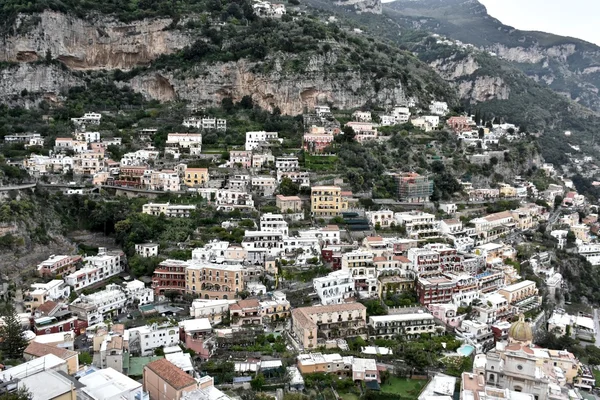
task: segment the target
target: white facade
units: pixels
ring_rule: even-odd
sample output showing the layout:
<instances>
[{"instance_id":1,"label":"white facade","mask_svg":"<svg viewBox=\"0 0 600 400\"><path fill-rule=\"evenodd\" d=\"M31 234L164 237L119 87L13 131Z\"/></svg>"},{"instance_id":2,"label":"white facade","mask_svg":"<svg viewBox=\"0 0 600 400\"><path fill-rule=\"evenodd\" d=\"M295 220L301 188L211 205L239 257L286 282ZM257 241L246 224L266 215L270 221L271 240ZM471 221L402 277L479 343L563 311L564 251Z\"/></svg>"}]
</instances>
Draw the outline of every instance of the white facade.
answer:
<instances>
[{"instance_id":1,"label":"white facade","mask_svg":"<svg viewBox=\"0 0 600 400\"><path fill-rule=\"evenodd\" d=\"M217 300L195 299L190 307L190 317L195 319L204 318L208 318L212 324L217 324L221 322L223 316L228 312L231 302L235 302L235 300Z\"/></svg>"},{"instance_id":2,"label":"white facade","mask_svg":"<svg viewBox=\"0 0 600 400\"><path fill-rule=\"evenodd\" d=\"M381 210L377 211L372 211L366 212L366 216L370 223L374 228L378 223L381 228L390 228L391 224L395 222L394 217L394 212L390 210Z\"/></svg>"},{"instance_id":3,"label":"white facade","mask_svg":"<svg viewBox=\"0 0 600 400\"><path fill-rule=\"evenodd\" d=\"M253 190L257 192L262 196L271 196L274 194L277 187L277 183L276 178L268 176L256 176L251 179L251 183Z\"/></svg>"},{"instance_id":4,"label":"white facade","mask_svg":"<svg viewBox=\"0 0 600 400\"><path fill-rule=\"evenodd\" d=\"M257 132L246 132L245 150L253 150L260 146L261 144L272 141L277 141L282 144L283 139L279 139L277 132L255 131Z\"/></svg>"},{"instance_id":5,"label":"white facade","mask_svg":"<svg viewBox=\"0 0 600 400\"><path fill-rule=\"evenodd\" d=\"M80 290L91 285L101 282L108 279L113 276L117 275L123 271L124 254L119 251L108 252L105 248L99 248L99 253L95 256L85 257L84 260L85 267L65 277L65 282L76 290Z\"/></svg>"},{"instance_id":6,"label":"white facade","mask_svg":"<svg viewBox=\"0 0 600 400\"><path fill-rule=\"evenodd\" d=\"M278 171L286 172L291 171L295 171L299 169L299 162L298 157L285 156L283 157L277 157L275 161L275 166Z\"/></svg>"},{"instance_id":7,"label":"white facade","mask_svg":"<svg viewBox=\"0 0 600 400\"><path fill-rule=\"evenodd\" d=\"M57 280L53 280L47 283L35 283L31 284L32 291L32 295L37 292L38 293L43 293L50 300L54 301L63 298L68 298L70 294L70 286L65 285L64 280L61 279Z\"/></svg>"},{"instance_id":8,"label":"white facade","mask_svg":"<svg viewBox=\"0 0 600 400\"><path fill-rule=\"evenodd\" d=\"M99 142L100 140L100 133L98 132L81 132L76 134L77 139L88 143Z\"/></svg>"},{"instance_id":9,"label":"white facade","mask_svg":"<svg viewBox=\"0 0 600 400\"><path fill-rule=\"evenodd\" d=\"M195 117L191 117L186 119L182 123L182 125L188 127L193 127L198 129L213 130L226 131L226 119L218 119L210 117L197 118Z\"/></svg>"},{"instance_id":10,"label":"white facade","mask_svg":"<svg viewBox=\"0 0 600 400\"><path fill-rule=\"evenodd\" d=\"M179 328L175 325L159 326L155 323L150 326L145 326L129 329L129 345L132 352L138 352L143 356L153 355L155 348L173 346L179 344Z\"/></svg>"},{"instance_id":11,"label":"white facade","mask_svg":"<svg viewBox=\"0 0 600 400\"><path fill-rule=\"evenodd\" d=\"M431 113L436 115L439 116L445 116L449 111L448 103L444 102L435 101L431 103L429 108Z\"/></svg>"},{"instance_id":12,"label":"white facade","mask_svg":"<svg viewBox=\"0 0 600 400\"><path fill-rule=\"evenodd\" d=\"M329 273L327 276L313 279L313 285L315 290L321 301L321 305L339 304L344 303L345 299L352 297L354 293L354 280L350 271L339 270Z\"/></svg>"},{"instance_id":13,"label":"white facade","mask_svg":"<svg viewBox=\"0 0 600 400\"><path fill-rule=\"evenodd\" d=\"M83 117L77 118L71 118L71 121L75 123L77 125L99 125L101 121L101 114L97 113L85 113Z\"/></svg>"},{"instance_id":14,"label":"white facade","mask_svg":"<svg viewBox=\"0 0 600 400\"><path fill-rule=\"evenodd\" d=\"M105 290L87 295L82 295L70 305L73 312L77 312L80 317L87 317L87 321L89 326L102 322L105 315L114 311L118 312L126 307L127 297L124 291L117 285L108 285Z\"/></svg>"},{"instance_id":15,"label":"white facade","mask_svg":"<svg viewBox=\"0 0 600 400\"><path fill-rule=\"evenodd\" d=\"M278 232L288 236L289 232L288 227L288 223L284 219L283 214L277 214L267 213L260 216L260 230L266 232Z\"/></svg>"},{"instance_id":16,"label":"white facade","mask_svg":"<svg viewBox=\"0 0 600 400\"><path fill-rule=\"evenodd\" d=\"M140 255L140 256L145 258L150 257L154 257L158 256L159 246L159 244L155 243L146 243L144 244L136 244L135 247L136 254Z\"/></svg>"},{"instance_id":17,"label":"white facade","mask_svg":"<svg viewBox=\"0 0 600 400\"><path fill-rule=\"evenodd\" d=\"M132 303L136 302L138 305L142 305L149 304L154 302L154 291L150 288L146 288L144 283L138 280L134 280L125 284L125 292L128 299L128 303Z\"/></svg>"}]
</instances>

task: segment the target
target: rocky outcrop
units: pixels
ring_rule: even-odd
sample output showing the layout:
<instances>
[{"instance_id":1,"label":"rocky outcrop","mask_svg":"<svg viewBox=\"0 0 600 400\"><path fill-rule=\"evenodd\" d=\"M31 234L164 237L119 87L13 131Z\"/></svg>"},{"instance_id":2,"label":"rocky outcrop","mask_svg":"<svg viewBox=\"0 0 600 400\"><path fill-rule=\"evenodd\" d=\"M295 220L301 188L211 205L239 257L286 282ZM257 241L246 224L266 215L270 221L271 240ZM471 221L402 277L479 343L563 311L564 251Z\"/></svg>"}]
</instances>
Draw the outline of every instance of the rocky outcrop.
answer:
<instances>
[{"instance_id":1,"label":"rocky outcrop","mask_svg":"<svg viewBox=\"0 0 600 400\"><path fill-rule=\"evenodd\" d=\"M493 100L505 100L509 98L510 93L510 89L506 83L501 78L497 77L486 76L484 77L478 77L472 80L462 81L458 84L458 89L461 99L476 102L481 102Z\"/></svg>"},{"instance_id":2,"label":"rocky outcrop","mask_svg":"<svg viewBox=\"0 0 600 400\"><path fill-rule=\"evenodd\" d=\"M346 6L353 7L356 12L359 13L367 12L377 14L382 14L382 5L381 0L336 0L335 4L339 6Z\"/></svg>"},{"instance_id":3,"label":"rocky outcrop","mask_svg":"<svg viewBox=\"0 0 600 400\"><path fill-rule=\"evenodd\" d=\"M166 101L177 98L187 100L199 105L218 105L224 97L231 97L238 102L243 96L250 95L256 104L269 111L278 106L282 113L294 115L302 113L305 107L311 108L319 102L330 102L336 107L347 109L359 107L371 100L381 106L399 104L405 97L405 92L400 82L387 79L375 80L373 76L355 71L339 73L326 73L323 64L327 62L327 57L315 57L309 61L307 71L293 73L289 72L283 73L279 71L285 60L284 56L274 61L276 67L269 73L258 72L257 63L242 61L199 66L185 77L165 71L148 73L134 78L127 84L148 98Z\"/></svg>"},{"instance_id":4,"label":"rocky outcrop","mask_svg":"<svg viewBox=\"0 0 600 400\"><path fill-rule=\"evenodd\" d=\"M464 76L471 75L480 68L479 64L475 60L472 55L468 55L466 58L458 60L454 58L446 59L439 59L430 63L430 66L434 68L443 79L450 80L454 80Z\"/></svg>"},{"instance_id":5,"label":"rocky outcrop","mask_svg":"<svg viewBox=\"0 0 600 400\"><path fill-rule=\"evenodd\" d=\"M162 54L169 54L190 44L191 38L180 30L166 30L173 20L167 18L137 21L131 25L104 18L98 19L92 22L57 12L46 11L40 14L30 15L19 15L11 34L1 39L0 61L29 62L44 59L48 53L53 59L58 59L70 68L75 70L118 69L127 70L137 66L147 64Z\"/></svg>"},{"instance_id":6,"label":"rocky outcrop","mask_svg":"<svg viewBox=\"0 0 600 400\"><path fill-rule=\"evenodd\" d=\"M24 95L22 96L25 92L29 94L39 94L51 100L55 98L61 91L70 87L83 85L84 81L58 65L33 64L21 63L23 64L14 65L0 70L0 101L11 103L15 103L15 99L19 100L16 102L26 106Z\"/></svg>"}]
</instances>

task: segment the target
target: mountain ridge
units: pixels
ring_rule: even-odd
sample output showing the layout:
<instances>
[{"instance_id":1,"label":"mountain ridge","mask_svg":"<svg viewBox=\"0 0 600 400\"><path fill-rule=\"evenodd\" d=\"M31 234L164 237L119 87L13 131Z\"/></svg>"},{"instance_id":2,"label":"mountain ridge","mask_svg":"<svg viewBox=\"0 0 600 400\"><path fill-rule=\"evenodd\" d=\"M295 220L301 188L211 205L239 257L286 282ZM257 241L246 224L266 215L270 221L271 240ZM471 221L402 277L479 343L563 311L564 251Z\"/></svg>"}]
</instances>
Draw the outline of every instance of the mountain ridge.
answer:
<instances>
[{"instance_id":1,"label":"mountain ridge","mask_svg":"<svg viewBox=\"0 0 600 400\"><path fill-rule=\"evenodd\" d=\"M534 80L544 83L554 90L596 111L600 111L600 47L592 43L583 40L543 32L519 30L504 24L488 14L486 7L477 0L451 0L447 1L431 0L397 0L391 3L385 3L383 7L390 17L399 19L407 25L476 46L481 50L490 52L510 62Z\"/></svg>"}]
</instances>

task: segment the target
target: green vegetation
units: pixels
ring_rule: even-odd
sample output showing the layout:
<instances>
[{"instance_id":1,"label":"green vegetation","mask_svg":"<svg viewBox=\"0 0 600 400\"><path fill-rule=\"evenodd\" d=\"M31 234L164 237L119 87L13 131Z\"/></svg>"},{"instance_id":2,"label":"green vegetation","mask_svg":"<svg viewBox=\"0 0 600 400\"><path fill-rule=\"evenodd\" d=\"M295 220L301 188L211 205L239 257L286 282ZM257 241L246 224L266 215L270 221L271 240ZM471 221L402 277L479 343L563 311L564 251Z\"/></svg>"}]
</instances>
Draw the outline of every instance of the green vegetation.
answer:
<instances>
[{"instance_id":1,"label":"green vegetation","mask_svg":"<svg viewBox=\"0 0 600 400\"><path fill-rule=\"evenodd\" d=\"M387 383L381 385L381 391L384 393L396 394L400 396L404 399L416 399L421 391L428 382L425 380L410 379L406 378L391 377Z\"/></svg>"}]
</instances>

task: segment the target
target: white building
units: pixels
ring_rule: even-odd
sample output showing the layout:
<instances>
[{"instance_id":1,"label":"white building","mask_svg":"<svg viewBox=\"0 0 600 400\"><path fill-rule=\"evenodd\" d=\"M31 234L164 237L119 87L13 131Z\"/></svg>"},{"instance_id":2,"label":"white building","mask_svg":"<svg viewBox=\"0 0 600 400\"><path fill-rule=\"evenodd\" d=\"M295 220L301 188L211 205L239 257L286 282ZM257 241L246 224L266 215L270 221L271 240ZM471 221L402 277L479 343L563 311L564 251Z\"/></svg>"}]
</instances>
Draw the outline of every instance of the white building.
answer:
<instances>
[{"instance_id":1,"label":"white building","mask_svg":"<svg viewBox=\"0 0 600 400\"><path fill-rule=\"evenodd\" d=\"M445 116L449 111L448 103L444 102L435 101L430 104L430 105L429 109L432 114L439 116Z\"/></svg>"},{"instance_id":2,"label":"white building","mask_svg":"<svg viewBox=\"0 0 600 400\"><path fill-rule=\"evenodd\" d=\"M267 213L260 216L260 230L264 232L277 232L281 233L286 237L289 235L288 224L284 219L282 214Z\"/></svg>"},{"instance_id":3,"label":"white building","mask_svg":"<svg viewBox=\"0 0 600 400\"><path fill-rule=\"evenodd\" d=\"M72 303L69 306L70 311L74 312L81 318L87 320L89 326L101 323L106 315L110 313L118 313L125 309L127 302L127 297L124 291L116 284L107 285L106 289L89 295L82 295Z\"/></svg>"},{"instance_id":4,"label":"white building","mask_svg":"<svg viewBox=\"0 0 600 400\"><path fill-rule=\"evenodd\" d=\"M413 313L408 313L391 315L371 316L368 323L372 330L371 338L376 338L393 339L399 336L409 339L418 337L422 334L436 334L437 328L433 315L423 312L415 312Z\"/></svg>"},{"instance_id":5,"label":"white building","mask_svg":"<svg viewBox=\"0 0 600 400\"><path fill-rule=\"evenodd\" d=\"M113 276L117 275L123 271L125 256L123 252L119 251L109 251L105 248L100 248L97 256L84 257L84 268L70 274L65 277L65 282L76 290L80 290L91 285L101 282L108 279Z\"/></svg>"},{"instance_id":6,"label":"white building","mask_svg":"<svg viewBox=\"0 0 600 400\"><path fill-rule=\"evenodd\" d=\"M68 298L70 294L70 286L65 285L64 280L60 279L56 279L58 280L53 280L47 283L35 283L31 284L32 291L30 293L31 296L42 295L48 300L55 301L62 298Z\"/></svg>"},{"instance_id":7,"label":"white building","mask_svg":"<svg viewBox=\"0 0 600 400\"><path fill-rule=\"evenodd\" d=\"M173 146L177 147L181 149L185 149L189 150L190 154L197 155L201 153L202 141L202 134L198 133L169 133L166 143L167 146Z\"/></svg>"},{"instance_id":8,"label":"white building","mask_svg":"<svg viewBox=\"0 0 600 400\"><path fill-rule=\"evenodd\" d=\"M172 218L170 217L186 218L190 217L192 212L197 209L195 205L187 205L164 203L148 203L143 205L142 213L157 216L163 214L167 217Z\"/></svg>"},{"instance_id":9,"label":"white building","mask_svg":"<svg viewBox=\"0 0 600 400\"><path fill-rule=\"evenodd\" d=\"M146 149L141 149L134 152L126 153L123 156L120 161L120 166L134 166L143 165L147 163L147 161L157 159L159 155L158 151Z\"/></svg>"},{"instance_id":10,"label":"white building","mask_svg":"<svg viewBox=\"0 0 600 400\"><path fill-rule=\"evenodd\" d=\"M313 279L313 285L315 290L321 301L321 305L339 304L344 303L346 299L351 298L354 294L354 280L350 271L339 270L330 273L326 276Z\"/></svg>"},{"instance_id":11,"label":"white building","mask_svg":"<svg viewBox=\"0 0 600 400\"><path fill-rule=\"evenodd\" d=\"M435 215L417 211L413 211L409 212L405 212L395 213L394 216L396 223L405 226L408 237L412 239L424 239L428 238L439 237L440 235L439 221L437 221Z\"/></svg>"},{"instance_id":12,"label":"white building","mask_svg":"<svg viewBox=\"0 0 600 400\"><path fill-rule=\"evenodd\" d=\"M133 328L128 330L129 334L129 347L132 352L138 353L142 356L146 356L153 355L155 348L173 346L179 344L179 330L177 325L166 324L160 326L155 323L150 326L145 326Z\"/></svg>"},{"instance_id":13,"label":"white building","mask_svg":"<svg viewBox=\"0 0 600 400\"><path fill-rule=\"evenodd\" d=\"M101 114L97 113L85 113L83 117L77 118L71 118L71 121L75 123L75 124L79 126L84 125L82 126L89 125L99 125L101 121Z\"/></svg>"},{"instance_id":14,"label":"white building","mask_svg":"<svg viewBox=\"0 0 600 400\"><path fill-rule=\"evenodd\" d=\"M226 315L229 310L230 304L235 303L235 300L217 300L199 299L195 299L190 307L190 317L195 319L204 318L208 318L212 325L219 324L222 320L223 316Z\"/></svg>"},{"instance_id":15,"label":"white building","mask_svg":"<svg viewBox=\"0 0 600 400\"><path fill-rule=\"evenodd\" d=\"M190 117L183 121L182 125L186 127L191 127L199 129L212 130L225 131L227 124L225 119L218 119L210 117L201 117L203 118Z\"/></svg>"},{"instance_id":16,"label":"white building","mask_svg":"<svg viewBox=\"0 0 600 400\"><path fill-rule=\"evenodd\" d=\"M253 150L266 143L275 141L281 143L283 142L283 139L280 139L277 132L255 131L257 132L246 132L245 150Z\"/></svg>"},{"instance_id":17,"label":"white building","mask_svg":"<svg viewBox=\"0 0 600 400\"><path fill-rule=\"evenodd\" d=\"M142 257L146 258L149 257L154 257L158 256L159 244L155 243L145 243L141 244L135 244L135 252Z\"/></svg>"},{"instance_id":18,"label":"white building","mask_svg":"<svg viewBox=\"0 0 600 400\"><path fill-rule=\"evenodd\" d=\"M283 172L295 171L299 169L299 162L298 157L292 156L286 156L282 157L277 157L275 161L275 166L278 172L280 171Z\"/></svg>"},{"instance_id":19,"label":"white building","mask_svg":"<svg viewBox=\"0 0 600 400\"><path fill-rule=\"evenodd\" d=\"M154 302L154 291L150 288L146 288L144 283L138 280L134 280L125 284L125 292L128 299L128 303L137 303L138 305L142 305L149 304Z\"/></svg>"},{"instance_id":20,"label":"white building","mask_svg":"<svg viewBox=\"0 0 600 400\"><path fill-rule=\"evenodd\" d=\"M76 134L76 136L77 140L82 141L89 143L98 142L100 141L100 133L98 132L90 132L86 131L84 132L80 132Z\"/></svg>"},{"instance_id":21,"label":"white building","mask_svg":"<svg viewBox=\"0 0 600 400\"><path fill-rule=\"evenodd\" d=\"M394 217L394 212L390 210L381 210L377 211L370 211L366 212L366 216L370 224L374 227L378 225L381 228L390 228L391 224L395 222Z\"/></svg>"},{"instance_id":22,"label":"white building","mask_svg":"<svg viewBox=\"0 0 600 400\"><path fill-rule=\"evenodd\" d=\"M81 389L81 400L111 400L115 399L138 400L149 400L148 394L143 391L142 384L109 367L110 368L101 369L81 377L79 381L83 386Z\"/></svg>"}]
</instances>

